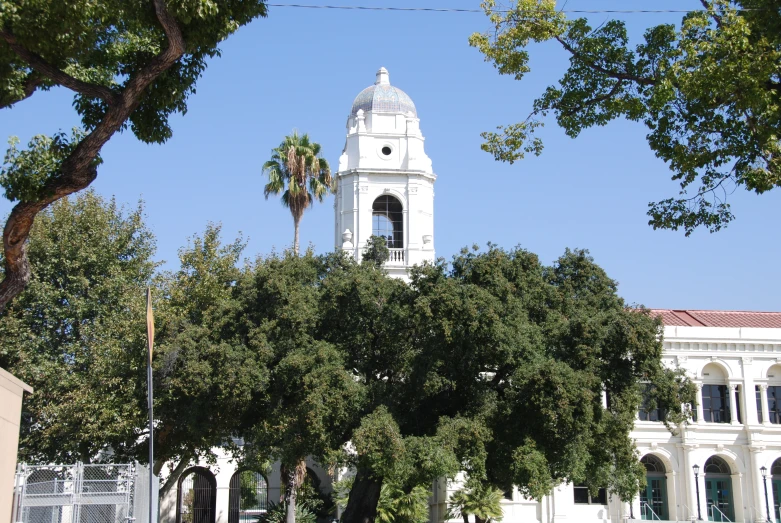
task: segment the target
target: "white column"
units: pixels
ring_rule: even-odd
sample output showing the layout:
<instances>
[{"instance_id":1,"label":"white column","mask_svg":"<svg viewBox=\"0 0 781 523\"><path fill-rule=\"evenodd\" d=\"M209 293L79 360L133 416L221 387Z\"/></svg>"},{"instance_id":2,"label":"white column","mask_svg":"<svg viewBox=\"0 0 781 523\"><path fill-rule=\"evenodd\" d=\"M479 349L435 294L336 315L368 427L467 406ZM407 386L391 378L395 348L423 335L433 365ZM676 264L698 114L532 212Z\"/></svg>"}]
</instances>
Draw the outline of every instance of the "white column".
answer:
<instances>
[{"instance_id":1,"label":"white column","mask_svg":"<svg viewBox=\"0 0 781 523\"><path fill-rule=\"evenodd\" d=\"M732 487L733 491L733 499L735 522L741 522L745 521L745 515L743 495L744 490L742 482L744 474L738 473L736 474L731 474Z\"/></svg>"},{"instance_id":2,"label":"white column","mask_svg":"<svg viewBox=\"0 0 781 523\"><path fill-rule=\"evenodd\" d=\"M700 466L700 479L704 470L703 463L695 463L693 457L695 446L690 444L686 444L683 449L684 459L684 469L683 473L687 479L684 483L688 487L687 492L686 501L689 511L688 517L697 517L697 502L698 504L695 480L692 467L696 464Z\"/></svg>"},{"instance_id":3,"label":"white column","mask_svg":"<svg viewBox=\"0 0 781 523\"><path fill-rule=\"evenodd\" d=\"M705 423L704 417L702 396L702 392L703 384L701 383L697 383L697 417L698 419L696 423L701 424Z\"/></svg>"},{"instance_id":4,"label":"white column","mask_svg":"<svg viewBox=\"0 0 781 523\"><path fill-rule=\"evenodd\" d=\"M750 447L750 466L752 470L749 475L754 486L754 496L750 501L754 507L754 511L757 513L756 518L756 523L766 523L766 511L764 499L764 493L761 472L759 471L762 448L758 447Z\"/></svg>"},{"instance_id":5,"label":"white column","mask_svg":"<svg viewBox=\"0 0 781 523\"><path fill-rule=\"evenodd\" d=\"M752 376L746 376L744 382L743 394L744 416L744 423L750 425L754 425L758 424L758 415L756 401L756 391L754 382Z\"/></svg>"},{"instance_id":6,"label":"white column","mask_svg":"<svg viewBox=\"0 0 781 523\"><path fill-rule=\"evenodd\" d=\"M552 522L555 523L562 521L568 521L567 513L567 509L573 505L573 492L571 486L563 483L555 487L552 492L553 504L552 511L553 513Z\"/></svg>"},{"instance_id":7,"label":"white column","mask_svg":"<svg viewBox=\"0 0 781 523\"><path fill-rule=\"evenodd\" d=\"M760 384L761 405L762 409L762 417L764 425L770 425L769 412L767 394L768 384Z\"/></svg>"},{"instance_id":8,"label":"white column","mask_svg":"<svg viewBox=\"0 0 781 523\"><path fill-rule=\"evenodd\" d=\"M737 416L738 405L737 402L737 385L733 384L729 384L730 404L730 413L731 425L738 425L739 423Z\"/></svg>"},{"instance_id":9,"label":"white column","mask_svg":"<svg viewBox=\"0 0 781 523\"><path fill-rule=\"evenodd\" d=\"M665 474L667 482L667 489L668 517L672 520L678 520L679 516L677 493L678 484L676 471L669 471Z\"/></svg>"}]
</instances>

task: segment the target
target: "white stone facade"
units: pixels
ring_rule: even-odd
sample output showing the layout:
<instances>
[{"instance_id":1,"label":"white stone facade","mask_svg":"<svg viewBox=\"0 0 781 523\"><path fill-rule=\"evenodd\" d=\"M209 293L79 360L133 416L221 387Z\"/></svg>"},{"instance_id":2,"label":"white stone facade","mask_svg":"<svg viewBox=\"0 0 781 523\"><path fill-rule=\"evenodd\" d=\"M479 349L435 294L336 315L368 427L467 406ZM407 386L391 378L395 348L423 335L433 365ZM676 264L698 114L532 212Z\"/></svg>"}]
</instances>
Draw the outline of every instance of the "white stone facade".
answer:
<instances>
[{"instance_id":1,"label":"white stone facade","mask_svg":"<svg viewBox=\"0 0 781 523\"><path fill-rule=\"evenodd\" d=\"M633 435L641 458L650 455L658 458L665 469L653 478L662 491L662 510L656 505L660 521L692 521L698 518L697 486L692 466L699 465L699 514L704 521L766 522L770 512L770 521L780 521L778 507L781 501L781 417L777 413L781 405L770 410L776 386L781 398L781 328L722 327L669 325L664 328L664 361L666 365L683 367L698 386L699 396L696 419L673 435L658 421L637 421ZM590 504L575 503L574 485L562 484L541 502L524 499L515 491L512 500L504 501L505 516L502 523L615 522L657 519L638 497L629 505L607 495L607 504L594 503ZM728 422L707 421L702 389L708 385L725 386L729 395ZM432 521L443 520L446 508L447 487L440 481L432 498ZM728 468L721 474L710 474L705 471L706 462L714 456L721 458ZM781 313L764 313L775 317L770 319L781 327ZM715 499L725 515L711 508ZM739 404L740 420L730 406ZM767 479L763 478L761 467L767 470ZM767 507L765 497L765 481L767 485Z\"/></svg>"},{"instance_id":2,"label":"white stone facade","mask_svg":"<svg viewBox=\"0 0 781 523\"><path fill-rule=\"evenodd\" d=\"M424 138L421 132L414 103L404 92L390 85L388 72L382 67L377 73L375 84L358 94L348 118L346 142L335 178L335 246L360 260L369 237L374 234L386 236L391 249L390 258L384 267L392 277L405 277L411 266L435 259L433 217L434 183L436 179L431 161L424 151ZM398 202L398 211L377 204L390 198Z\"/></svg>"}]
</instances>

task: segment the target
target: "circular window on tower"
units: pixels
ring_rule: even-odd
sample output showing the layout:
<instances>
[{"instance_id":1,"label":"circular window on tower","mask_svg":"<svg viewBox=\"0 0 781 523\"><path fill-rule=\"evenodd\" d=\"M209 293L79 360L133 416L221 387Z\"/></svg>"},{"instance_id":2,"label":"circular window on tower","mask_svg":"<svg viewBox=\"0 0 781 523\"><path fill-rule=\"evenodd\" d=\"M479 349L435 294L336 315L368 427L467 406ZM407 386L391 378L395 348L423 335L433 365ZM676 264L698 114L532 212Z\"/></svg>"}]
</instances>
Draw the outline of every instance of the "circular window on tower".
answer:
<instances>
[{"instance_id":1,"label":"circular window on tower","mask_svg":"<svg viewBox=\"0 0 781 523\"><path fill-rule=\"evenodd\" d=\"M387 143L378 148L378 156L385 160L390 160L394 151L393 145Z\"/></svg>"}]
</instances>

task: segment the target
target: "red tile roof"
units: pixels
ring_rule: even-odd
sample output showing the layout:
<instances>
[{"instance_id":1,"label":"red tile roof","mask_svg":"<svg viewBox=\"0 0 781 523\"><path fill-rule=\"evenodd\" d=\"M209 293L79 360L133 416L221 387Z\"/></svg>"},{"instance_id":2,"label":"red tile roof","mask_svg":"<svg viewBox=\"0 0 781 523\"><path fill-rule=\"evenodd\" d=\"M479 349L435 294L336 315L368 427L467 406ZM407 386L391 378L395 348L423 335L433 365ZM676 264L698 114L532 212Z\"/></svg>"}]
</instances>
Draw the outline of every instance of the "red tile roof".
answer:
<instances>
[{"instance_id":1,"label":"red tile roof","mask_svg":"<svg viewBox=\"0 0 781 523\"><path fill-rule=\"evenodd\" d=\"M704 310L682 310L652 309L651 314L660 315L664 324L668 326L696 326L737 328L741 327L752 328L781 328L781 312L722 311Z\"/></svg>"}]
</instances>

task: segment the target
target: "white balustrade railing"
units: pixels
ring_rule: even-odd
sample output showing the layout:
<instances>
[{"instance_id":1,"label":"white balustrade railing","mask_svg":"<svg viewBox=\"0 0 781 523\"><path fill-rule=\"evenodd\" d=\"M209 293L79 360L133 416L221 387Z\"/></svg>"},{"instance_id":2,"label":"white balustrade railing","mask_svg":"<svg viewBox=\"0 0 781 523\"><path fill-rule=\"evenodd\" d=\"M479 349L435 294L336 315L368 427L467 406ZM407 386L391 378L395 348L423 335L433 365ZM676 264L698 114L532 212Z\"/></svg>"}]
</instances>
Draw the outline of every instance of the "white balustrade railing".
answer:
<instances>
[{"instance_id":1,"label":"white balustrade railing","mask_svg":"<svg viewBox=\"0 0 781 523\"><path fill-rule=\"evenodd\" d=\"M389 257L386 263L388 265L405 265L405 250L402 248L390 248L389 251Z\"/></svg>"}]
</instances>

